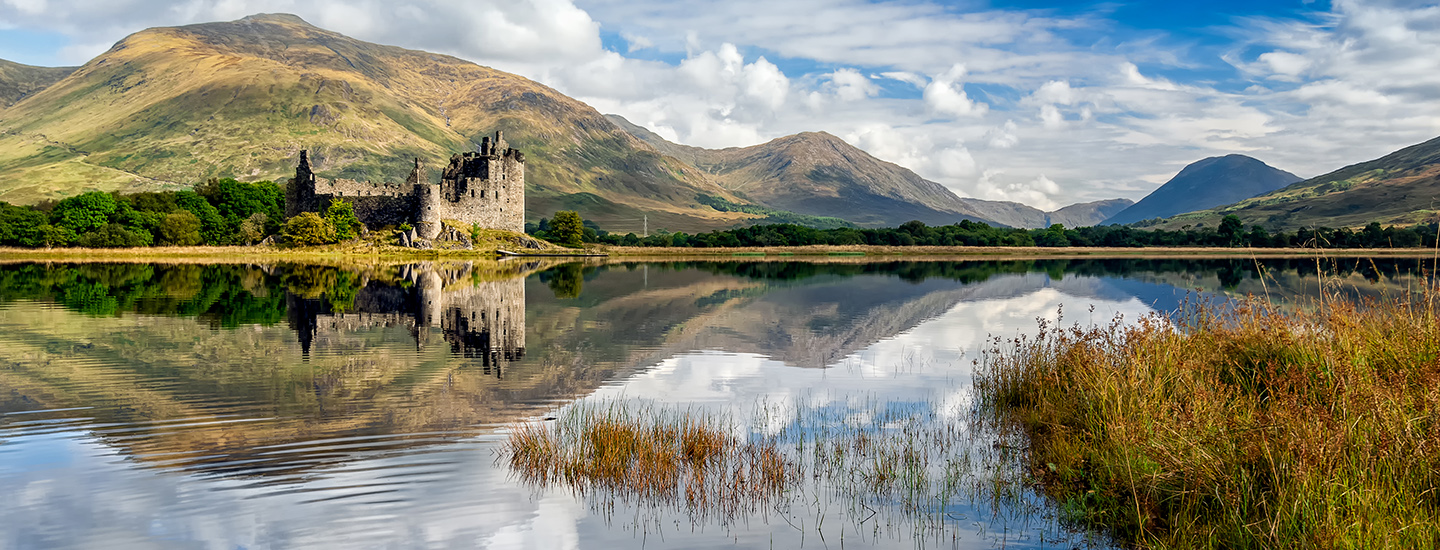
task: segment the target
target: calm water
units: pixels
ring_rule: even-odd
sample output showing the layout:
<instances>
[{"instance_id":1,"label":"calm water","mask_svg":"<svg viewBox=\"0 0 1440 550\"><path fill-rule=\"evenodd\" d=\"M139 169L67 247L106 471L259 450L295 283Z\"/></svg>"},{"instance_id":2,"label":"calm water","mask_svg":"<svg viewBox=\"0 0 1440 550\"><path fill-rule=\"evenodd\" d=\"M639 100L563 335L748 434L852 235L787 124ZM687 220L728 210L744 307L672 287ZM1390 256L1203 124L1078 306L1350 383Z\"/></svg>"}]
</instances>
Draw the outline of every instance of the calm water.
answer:
<instances>
[{"instance_id":1,"label":"calm water","mask_svg":"<svg viewBox=\"0 0 1440 550\"><path fill-rule=\"evenodd\" d=\"M963 423L970 409L971 367L986 336L1026 334L1063 307L1066 322L1101 322L1175 307L1191 293L1264 295L1274 300L1303 302L1317 293L1317 266L1358 296L1402 291L1426 262L1404 259L1243 261L1109 260L836 264L782 263L413 265L343 267L286 265L0 264L0 546L4 548L381 548L1072 547L1088 541L1058 525L1045 500L1023 490L1000 504L971 492L928 514L939 520L920 530L905 513L860 507L817 484L786 502L723 522L674 511L527 486L498 457L508 424L542 420L573 403L622 401L729 412L754 434L776 429L786 416L759 417L756 410L806 411L863 425L882 411L908 410L933 422Z\"/></svg>"}]
</instances>

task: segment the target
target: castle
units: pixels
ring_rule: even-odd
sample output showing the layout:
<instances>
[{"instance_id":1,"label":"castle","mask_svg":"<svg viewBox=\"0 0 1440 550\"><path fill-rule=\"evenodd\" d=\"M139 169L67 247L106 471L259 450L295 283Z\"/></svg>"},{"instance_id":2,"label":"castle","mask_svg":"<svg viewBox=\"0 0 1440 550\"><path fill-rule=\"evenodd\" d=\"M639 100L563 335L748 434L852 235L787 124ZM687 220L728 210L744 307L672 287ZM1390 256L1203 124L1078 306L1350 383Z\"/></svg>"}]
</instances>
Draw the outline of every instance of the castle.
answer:
<instances>
[{"instance_id":1,"label":"castle","mask_svg":"<svg viewBox=\"0 0 1440 550\"><path fill-rule=\"evenodd\" d=\"M440 234L443 220L454 220L466 226L476 224L484 228L524 232L524 209L525 159L523 153L508 147L501 132L497 131L493 139L484 136L478 151L452 155L438 185L429 183L428 175L421 161L416 158L414 169L404 183L374 183L343 179L325 180L317 178L311 169L307 152L302 150L295 177L286 190L286 218L292 217L303 212L322 212L333 199L342 199L353 204L355 212L361 223L371 227L409 223L413 225L419 238L434 239Z\"/></svg>"}]
</instances>

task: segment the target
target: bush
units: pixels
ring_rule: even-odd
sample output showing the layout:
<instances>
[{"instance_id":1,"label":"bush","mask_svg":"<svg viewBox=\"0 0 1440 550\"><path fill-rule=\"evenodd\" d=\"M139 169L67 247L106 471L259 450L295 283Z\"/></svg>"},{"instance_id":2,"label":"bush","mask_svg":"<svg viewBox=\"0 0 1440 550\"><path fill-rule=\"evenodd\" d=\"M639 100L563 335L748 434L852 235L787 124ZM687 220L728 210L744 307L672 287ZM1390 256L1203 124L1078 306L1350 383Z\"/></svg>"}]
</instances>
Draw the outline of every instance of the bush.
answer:
<instances>
[{"instance_id":1,"label":"bush","mask_svg":"<svg viewBox=\"0 0 1440 550\"><path fill-rule=\"evenodd\" d=\"M240 243L247 245L253 244L264 239L267 233L266 228L270 218L264 213L260 212L256 212L251 215L241 223L236 235Z\"/></svg>"},{"instance_id":2,"label":"bush","mask_svg":"<svg viewBox=\"0 0 1440 550\"><path fill-rule=\"evenodd\" d=\"M97 230L81 235L77 242L80 246L90 248L117 248L150 246L149 234L145 235L130 230L119 224L112 223L103 226Z\"/></svg>"},{"instance_id":3,"label":"bush","mask_svg":"<svg viewBox=\"0 0 1440 550\"><path fill-rule=\"evenodd\" d=\"M200 231L202 222L193 214L184 210L168 213L163 217L158 227L159 243L168 246L194 246L200 244L202 240Z\"/></svg>"},{"instance_id":4,"label":"bush","mask_svg":"<svg viewBox=\"0 0 1440 550\"><path fill-rule=\"evenodd\" d=\"M336 242L336 232L334 228L327 220L312 212L305 212L287 220L281 233L292 243L299 245L314 245L327 244Z\"/></svg>"},{"instance_id":5,"label":"bush","mask_svg":"<svg viewBox=\"0 0 1440 550\"><path fill-rule=\"evenodd\" d=\"M325 218L333 228L336 240L343 241L355 238L358 230L363 227L355 213L352 203L339 199L333 199L326 211Z\"/></svg>"}]
</instances>

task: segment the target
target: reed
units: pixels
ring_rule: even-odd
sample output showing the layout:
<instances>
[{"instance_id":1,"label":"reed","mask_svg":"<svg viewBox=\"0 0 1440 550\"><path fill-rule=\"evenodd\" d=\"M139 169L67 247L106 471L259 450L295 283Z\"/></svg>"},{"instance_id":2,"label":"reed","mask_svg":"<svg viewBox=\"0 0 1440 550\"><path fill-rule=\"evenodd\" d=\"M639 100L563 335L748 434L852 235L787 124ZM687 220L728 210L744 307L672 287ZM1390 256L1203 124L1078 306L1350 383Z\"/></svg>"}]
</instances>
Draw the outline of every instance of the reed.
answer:
<instances>
[{"instance_id":1,"label":"reed","mask_svg":"<svg viewBox=\"0 0 1440 550\"><path fill-rule=\"evenodd\" d=\"M1028 447L1028 475L1040 481L1071 521L1104 529L1125 544L1161 548L1419 548L1440 545L1440 330L1435 287L1358 303L1333 296L1310 307L1282 310L1256 297L1229 304L1191 303L1171 314L1155 314L1131 323L1066 328L1043 322L1038 337L993 340L977 362L975 386L979 413L988 422L1014 431Z\"/></svg>"},{"instance_id":2,"label":"reed","mask_svg":"<svg viewBox=\"0 0 1440 550\"><path fill-rule=\"evenodd\" d=\"M517 477L539 489L562 488L585 497L592 507L608 517L618 503L632 504L648 526L677 511L694 525L714 521L724 526L739 521L782 519L796 528L839 536L899 537L923 541L951 540L986 520L990 526L1035 525L1042 501L1018 475L1022 464L1015 445L992 445L998 435L969 422L969 404L958 410L940 410L931 402L881 402L872 400L812 407L757 404L743 423L730 416L677 409L635 401L583 402L569 406L551 421L514 424L500 455ZM1056 525L1047 535L1057 539L1068 536ZM997 538L1020 531L1000 529Z\"/></svg>"},{"instance_id":3,"label":"reed","mask_svg":"<svg viewBox=\"0 0 1440 550\"><path fill-rule=\"evenodd\" d=\"M551 422L512 425L503 456L508 457L510 468L526 482L539 487L565 486L582 495L599 495L623 501L684 508L696 516L717 518L723 521L736 518L776 499L799 478L793 463L781 454L773 440L741 438L727 417L617 402L599 405L572 407Z\"/></svg>"}]
</instances>

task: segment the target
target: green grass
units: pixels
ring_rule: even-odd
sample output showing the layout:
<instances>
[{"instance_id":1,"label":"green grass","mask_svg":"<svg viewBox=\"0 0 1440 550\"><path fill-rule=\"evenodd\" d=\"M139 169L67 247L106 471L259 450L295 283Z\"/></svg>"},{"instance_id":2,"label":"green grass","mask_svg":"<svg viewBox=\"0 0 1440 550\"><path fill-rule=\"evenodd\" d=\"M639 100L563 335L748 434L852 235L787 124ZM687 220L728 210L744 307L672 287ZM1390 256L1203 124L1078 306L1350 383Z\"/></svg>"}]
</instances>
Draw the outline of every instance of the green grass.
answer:
<instances>
[{"instance_id":1,"label":"green grass","mask_svg":"<svg viewBox=\"0 0 1440 550\"><path fill-rule=\"evenodd\" d=\"M1192 304L1170 316L1152 315L1132 324L1063 329L1043 323L1039 337L994 341L979 361L976 373L977 398L989 419L1017 430L1029 447L1029 475L1041 481L1069 519L1107 531L1125 544L1158 548L1431 548L1440 538L1440 330L1435 288L1356 304L1334 296L1303 310L1282 310L1255 298L1227 308Z\"/></svg>"}]
</instances>

